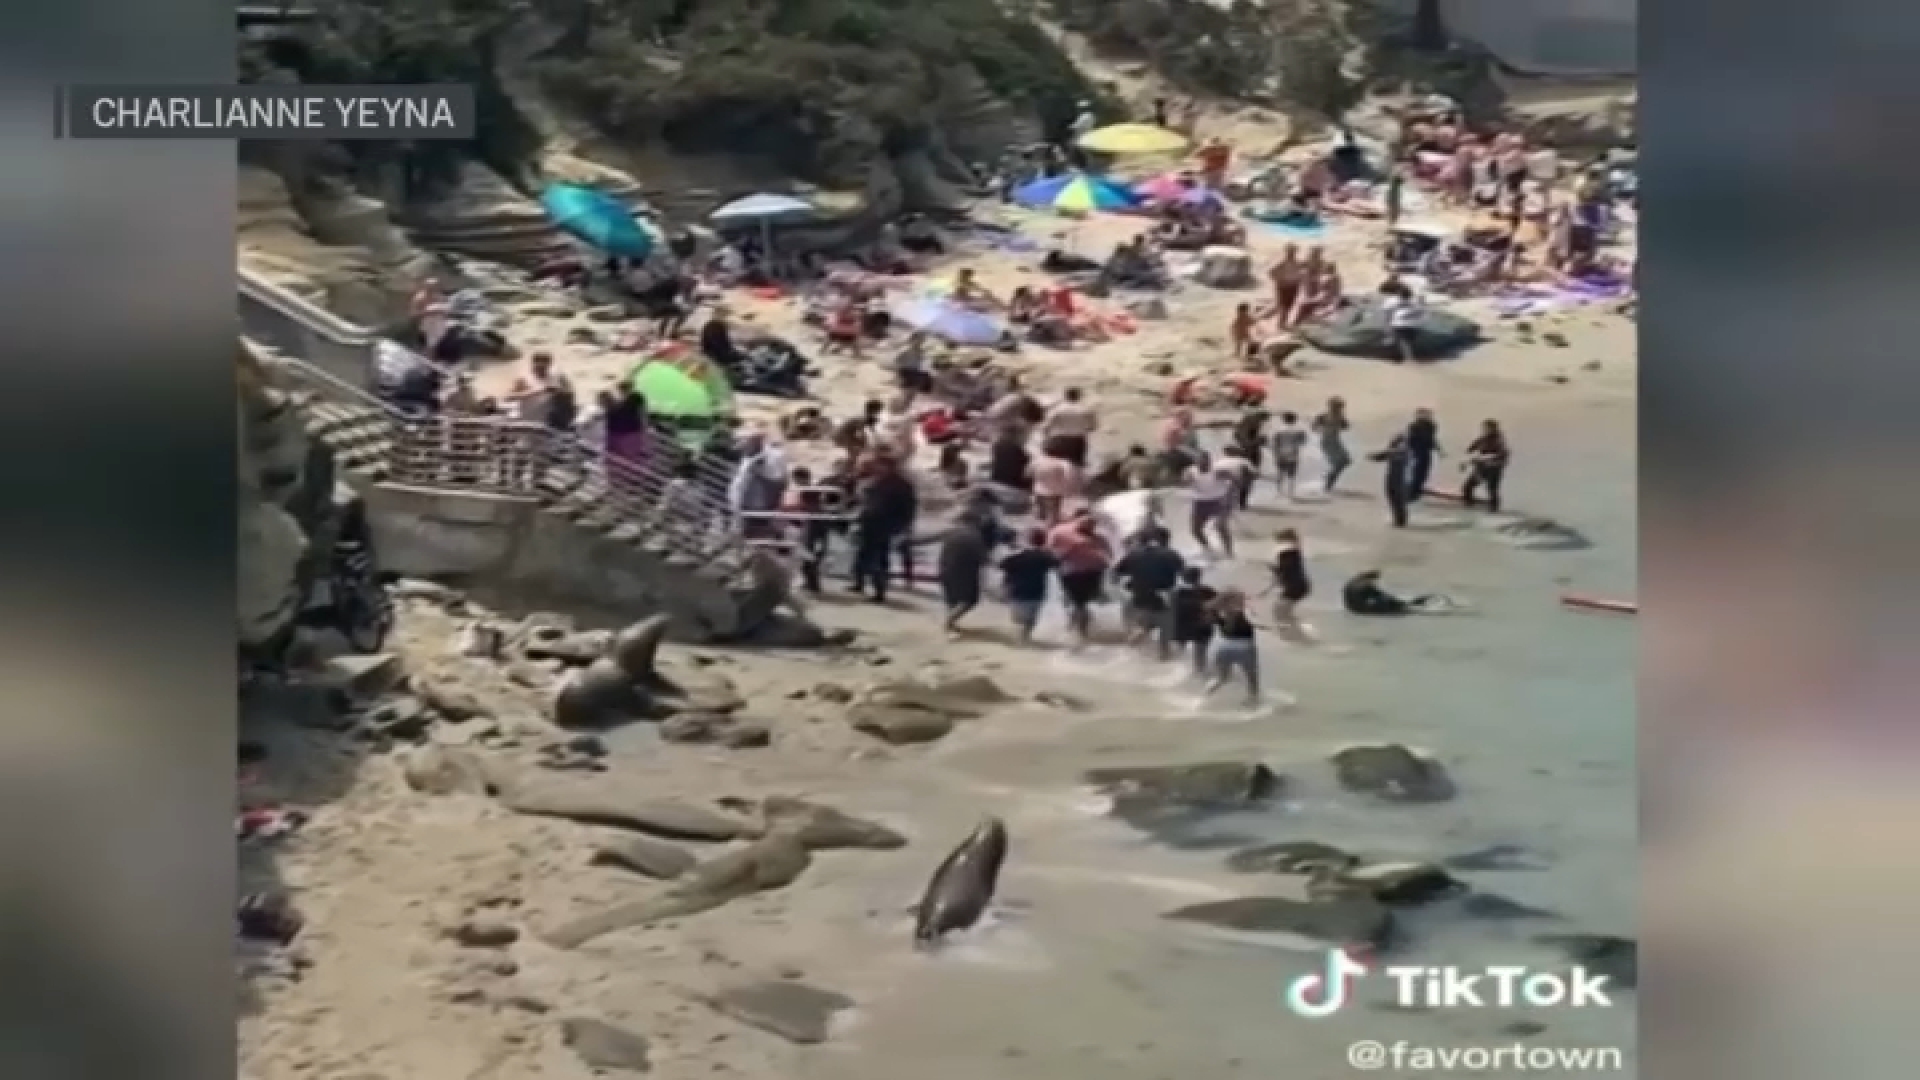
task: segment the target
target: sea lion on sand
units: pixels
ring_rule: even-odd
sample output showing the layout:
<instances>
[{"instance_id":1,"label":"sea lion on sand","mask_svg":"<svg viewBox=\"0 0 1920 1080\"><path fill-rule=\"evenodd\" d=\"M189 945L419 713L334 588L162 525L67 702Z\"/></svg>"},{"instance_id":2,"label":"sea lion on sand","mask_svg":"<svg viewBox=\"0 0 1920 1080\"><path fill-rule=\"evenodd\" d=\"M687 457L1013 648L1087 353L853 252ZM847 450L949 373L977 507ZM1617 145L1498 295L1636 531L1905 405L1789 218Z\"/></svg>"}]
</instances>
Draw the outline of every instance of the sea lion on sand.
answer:
<instances>
[{"instance_id":1,"label":"sea lion on sand","mask_svg":"<svg viewBox=\"0 0 1920 1080\"><path fill-rule=\"evenodd\" d=\"M1008 838L1004 824L998 818L986 818L969 836L944 859L932 877L917 909L914 938L918 948L932 948L947 932L972 927L984 913L994 895L1000 870L1007 852Z\"/></svg>"}]
</instances>

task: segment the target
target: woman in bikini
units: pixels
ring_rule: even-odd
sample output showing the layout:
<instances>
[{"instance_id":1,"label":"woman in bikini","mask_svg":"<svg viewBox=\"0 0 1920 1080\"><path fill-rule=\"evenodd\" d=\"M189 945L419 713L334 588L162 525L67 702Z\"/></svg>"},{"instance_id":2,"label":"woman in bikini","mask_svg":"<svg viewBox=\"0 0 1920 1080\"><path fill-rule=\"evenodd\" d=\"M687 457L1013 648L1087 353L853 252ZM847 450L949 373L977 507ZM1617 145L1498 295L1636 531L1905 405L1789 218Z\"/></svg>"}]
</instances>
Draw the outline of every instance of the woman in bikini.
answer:
<instances>
[{"instance_id":1,"label":"woman in bikini","mask_svg":"<svg viewBox=\"0 0 1920 1080\"><path fill-rule=\"evenodd\" d=\"M1301 259L1297 245L1289 244L1284 249L1281 258L1272 268L1269 274L1273 289L1276 315L1282 330L1292 328L1291 316L1298 302L1305 279L1305 266Z\"/></svg>"}]
</instances>

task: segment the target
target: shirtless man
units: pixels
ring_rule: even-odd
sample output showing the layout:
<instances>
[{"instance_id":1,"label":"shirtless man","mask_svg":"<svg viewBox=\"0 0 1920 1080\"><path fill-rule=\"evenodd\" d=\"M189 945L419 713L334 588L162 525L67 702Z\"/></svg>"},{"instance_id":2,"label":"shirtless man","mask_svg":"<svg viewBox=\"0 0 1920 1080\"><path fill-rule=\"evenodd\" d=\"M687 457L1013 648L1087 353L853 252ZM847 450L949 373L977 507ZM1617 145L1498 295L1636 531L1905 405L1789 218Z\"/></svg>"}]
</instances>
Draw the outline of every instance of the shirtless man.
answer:
<instances>
[{"instance_id":1,"label":"shirtless man","mask_svg":"<svg viewBox=\"0 0 1920 1080\"><path fill-rule=\"evenodd\" d=\"M1281 329L1291 329L1291 317L1296 306L1305 281L1305 265L1300 256L1298 245L1287 244L1280 259L1271 269L1269 275L1273 290L1276 315Z\"/></svg>"}]
</instances>

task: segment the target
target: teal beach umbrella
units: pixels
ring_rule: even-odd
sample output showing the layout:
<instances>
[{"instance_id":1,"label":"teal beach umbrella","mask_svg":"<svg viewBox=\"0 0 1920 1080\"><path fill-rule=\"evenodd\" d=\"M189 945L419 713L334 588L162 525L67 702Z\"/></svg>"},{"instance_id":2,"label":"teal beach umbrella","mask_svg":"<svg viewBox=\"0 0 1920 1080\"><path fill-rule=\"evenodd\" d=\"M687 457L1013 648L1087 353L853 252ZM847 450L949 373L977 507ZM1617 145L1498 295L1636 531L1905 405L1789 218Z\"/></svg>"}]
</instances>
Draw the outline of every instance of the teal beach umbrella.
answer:
<instances>
[{"instance_id":1,"label":"teal beach umbrella","mask_svg":"<svg viewBox=\"0 0 1920 1080\"><path fill-rule=\"evenodd\" d=\"M657 236L637 220L630 209L611 196L596 189L570 184L553 184L546 188L539 201L557 226L581 240L609 254L640 260L648 259L657 245Z\"/></svg>"}]
</instances>

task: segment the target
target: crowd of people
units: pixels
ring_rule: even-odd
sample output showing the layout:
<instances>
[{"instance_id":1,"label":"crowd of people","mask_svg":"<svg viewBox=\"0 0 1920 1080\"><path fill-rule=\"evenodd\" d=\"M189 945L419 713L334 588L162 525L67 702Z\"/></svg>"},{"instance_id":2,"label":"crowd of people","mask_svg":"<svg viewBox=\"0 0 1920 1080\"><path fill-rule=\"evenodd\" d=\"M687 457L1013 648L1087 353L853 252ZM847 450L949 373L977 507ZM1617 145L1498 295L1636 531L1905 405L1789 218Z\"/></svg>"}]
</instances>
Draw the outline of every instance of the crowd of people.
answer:
<instances>
[{"instance_id":1,"label":"crowd of people","mask_svg":"<svg viewBox=\"0 0 1920 1080\"><path fill-rule=\"evenodd\" d=\"M581 437L611 461L643 465L627 494L653 502L672 528L701 535L730 534L791 553L806 591L822 594L842 578L851 592L885 604L899 585L916 586L927 547L949 634L964 634L995 580L1019 642L1036 638L1040 613L1057 591L1073 644L1094 641L1104 600L1117 593L1124 638L1168 660L1182 656L1213 690L1237 680L1251 700L1260 696L1257 598L1280 634L1304 635L1297 610L1314 593L1306 541L1296 528L1280 529L1265 560L1270 584L1257 597L1209 582L1209 567L1236 558L1237 521L1265 493L1289 506L1310 490L1337 493L1358 458L1379 464L1387 523L1406 528L1446 456L1436 415L1423 408L1370 452L1357 454L1346 402L1335 396L1310 413L1270 408L1264 392L1246 396L1217 446L1188 403L1175 401L1154 442L1113 447L1095 404L1075 386L1044 402L1014 375L986 366L948 363L925 332L909 332L891 361L896 393L841 419L808 405L771 433L722 422L695 441L658 420L630 387L610 388L585 404L546 353L535 354L503 399L475 401L464 375L443 386L418 377L422 352L432 373L497 343L431 284L415 307L424 349L386 373L393 396L420 408L494 413ZM1292 176L1283 191L1289 206L1313 216L1359 205L1361 186L1383 195L1386 222L1399 222L1412 185L1447 203L1486 210L1505 223L1503 267L1513 270L1531 245L1559 272L1589 266L1614 208L1633 193L1618 169L1587 169L1569 200L1560 198L1559 167L1513 135L1476 140L1451 115L1410 123L1384 170L1369 181L1350 141ZM1267 272L1264 301L1238 305L1227 334L1234 358L1253 370L1278 338L1353 301L1335 261L1319 246L1288 245ZM1151 220L1103 264L1041 267L1053 274L1090 270L1090 291L1166 280L1165 251L1245 238L1223 198L1163 199ZM822 353L858 362L898 333L882 274L817 268L798 295ZM1099 334L1071 285L1022 287L1002 299L961 268L943 288L942 302L997 318L1035 342ZM604 267L655 320L657 336L677 337L708 289L756 281L750 252L734 244L707 261L703 273L651 278L613 262ZM1445 495L1469 507L1499 511L1511 452L1498 421L1488 418L1460 452L1461 487ZM753 350L720 307L702 324L694 347L742 391L755 392ZM1412 337L1423 304L1391 255L1373 301L1384 304L1402 360L1415 360ZM1369 570L1341 589L1344 608L1357 616L1401 616L1444 606L1445 597L1397 597ZM1199 192L1228 188L1231 149L1211 139L1183 181ZM956 496L960 510L929 532L922 521L935 484ZM797 465L786 441L816 438L834 448L823 467ZM1022 156L1023 174L1070 168L1071 155L1056 146ZM1123 527L1103 506L1133 492L1144 512ZM549 273L587 287L593 267L551 267ZM1166 492L1184 492L1187 520L1168 522ZM1192 540L1195 559L1175 550L1175 527ZM793 378L807 363L788 346ZM891 235L885 246L906 255L908 245Z\"/></svg>"}]
</instances>

